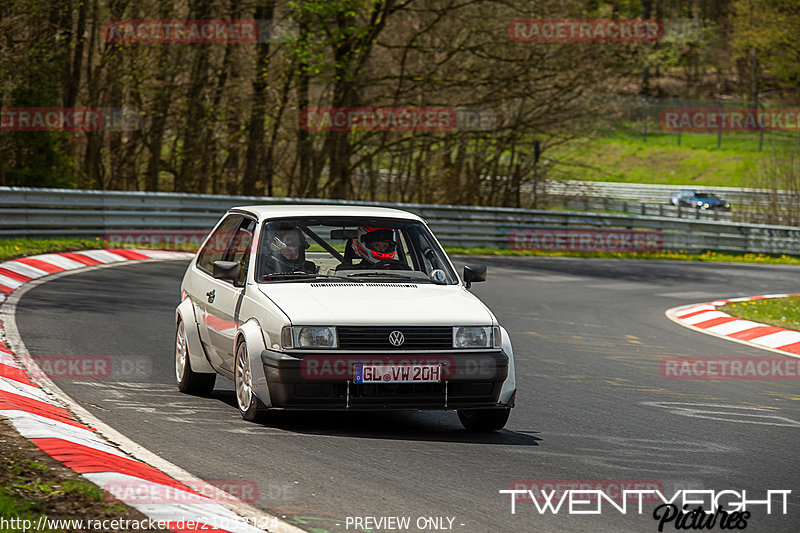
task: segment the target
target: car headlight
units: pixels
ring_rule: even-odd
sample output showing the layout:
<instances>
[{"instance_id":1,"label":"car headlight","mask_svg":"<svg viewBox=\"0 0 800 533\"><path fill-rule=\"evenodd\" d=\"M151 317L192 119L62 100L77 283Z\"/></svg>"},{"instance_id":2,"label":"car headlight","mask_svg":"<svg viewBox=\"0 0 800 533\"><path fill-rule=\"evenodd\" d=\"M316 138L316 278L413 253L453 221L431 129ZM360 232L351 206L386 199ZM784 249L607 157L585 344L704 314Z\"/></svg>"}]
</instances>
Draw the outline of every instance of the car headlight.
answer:
<instances>
[{"instance_id":1,"label":"car headlight","mask_svg":"<svg viewBox=\"0 0 800 533\"><path fill-rule=\"evenodd\" d=\"M298 348L303 349L326 348L336 348L338 344L337 341L336 328L327 326L295 326L293 327L284 327L282 331L282 342L283 348Z\"/></svg>"},{"instance_id":2,"label":"car headlight","mask_svg":"<svg viewBox=\"0 0 800 533\"><path fill-rule=\"evenodd\" d=\"M480 327L470 326L453 327L453 348L482 348L499 347L499 327L483 326Z\"/></svg>"}]
</instances>

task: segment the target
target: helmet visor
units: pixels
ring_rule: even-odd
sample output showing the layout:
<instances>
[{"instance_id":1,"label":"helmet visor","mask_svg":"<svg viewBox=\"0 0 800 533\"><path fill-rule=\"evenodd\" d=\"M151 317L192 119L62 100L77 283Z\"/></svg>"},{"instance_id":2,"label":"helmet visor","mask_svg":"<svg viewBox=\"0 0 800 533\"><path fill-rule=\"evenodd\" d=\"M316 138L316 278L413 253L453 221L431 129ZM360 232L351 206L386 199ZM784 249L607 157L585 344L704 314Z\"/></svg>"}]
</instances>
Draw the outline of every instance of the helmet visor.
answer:
<instances>
[{"instance_id":1,"label":"helmet visor","mask_svg":"<svg viewBox=\"0 0 800 533\"><path fill-rule=\"evenodd\" d=\"M367 249L382 253L392 253L395 251L397 244L394 239L394 231L389 229L377 229L362 236L361 239Z\"/></svg>"},{"instance_id":2,"label":"helmet visor","mask_svg":"<svg viewBox=\"0 0 800 533\"><path fill-rule=\"evenodd\" d=\"M365 244L370 250L383 253L390 253L395 251L396 247L396 242L392 241L382 240L377 240Z\"/></svg>"}]
</instances>

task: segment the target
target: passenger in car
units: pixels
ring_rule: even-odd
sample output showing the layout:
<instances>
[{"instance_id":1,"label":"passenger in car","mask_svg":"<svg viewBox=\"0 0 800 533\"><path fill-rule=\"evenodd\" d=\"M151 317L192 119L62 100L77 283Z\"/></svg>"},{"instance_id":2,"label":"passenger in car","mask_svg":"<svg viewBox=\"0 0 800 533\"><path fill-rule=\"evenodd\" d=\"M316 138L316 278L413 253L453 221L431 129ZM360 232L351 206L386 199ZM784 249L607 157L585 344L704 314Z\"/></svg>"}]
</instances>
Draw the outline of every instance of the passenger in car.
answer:
<instances>
[{"instance_id":1,"label":"passenger in car","mask_svg":"<svg viewBox=\"0 0 800 533\"><path fill-rule=\"evenodd\" d=\"M301 231L296 228L280 229L268 238L268 251L266 273L300 272L311 273L316 273L317 269L315 262L305 260L305 250L310 246Z\"/></svg>"}]
</instances>

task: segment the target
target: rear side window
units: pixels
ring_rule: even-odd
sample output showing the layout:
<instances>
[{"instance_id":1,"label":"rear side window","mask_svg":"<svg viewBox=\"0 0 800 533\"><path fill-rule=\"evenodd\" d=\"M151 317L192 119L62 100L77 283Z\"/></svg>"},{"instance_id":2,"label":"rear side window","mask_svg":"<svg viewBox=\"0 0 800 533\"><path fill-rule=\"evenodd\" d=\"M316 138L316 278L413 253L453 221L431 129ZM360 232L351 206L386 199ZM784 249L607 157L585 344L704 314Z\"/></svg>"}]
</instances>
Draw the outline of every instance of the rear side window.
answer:
<instances>
[{"instance_id":1,"label":"rear side window","mask_svg":"<svg viewBox=\"0 0 800 533\"><path fill-rule=\"evenodd\" d=\"M234 214L227 216L212 233L200 253L197 260L197 267L209 274L212 274L214 261L223 260L226 252L242 220L242 215Z\"/></svg>"}]
</instances>

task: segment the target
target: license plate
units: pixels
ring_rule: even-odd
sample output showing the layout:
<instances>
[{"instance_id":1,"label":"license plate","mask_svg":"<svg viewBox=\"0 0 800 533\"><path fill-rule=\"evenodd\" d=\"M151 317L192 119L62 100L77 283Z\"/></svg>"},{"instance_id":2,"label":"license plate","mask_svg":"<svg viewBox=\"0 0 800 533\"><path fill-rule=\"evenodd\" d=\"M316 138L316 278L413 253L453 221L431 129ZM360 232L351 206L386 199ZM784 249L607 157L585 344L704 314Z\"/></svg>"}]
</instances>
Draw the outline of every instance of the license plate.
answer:
<instances>
[{"instance_id":1,"label":"license plate","mask_svg":"<svg viewBox=\"0 0 800 533\"><path fill-rule=\"evenodd\" d=\"M358 384L379 383L433 383L441 381L441 364L416 364L382 365L356 364L354 367L354 382Z\"/></svg>"}]
</instances>

